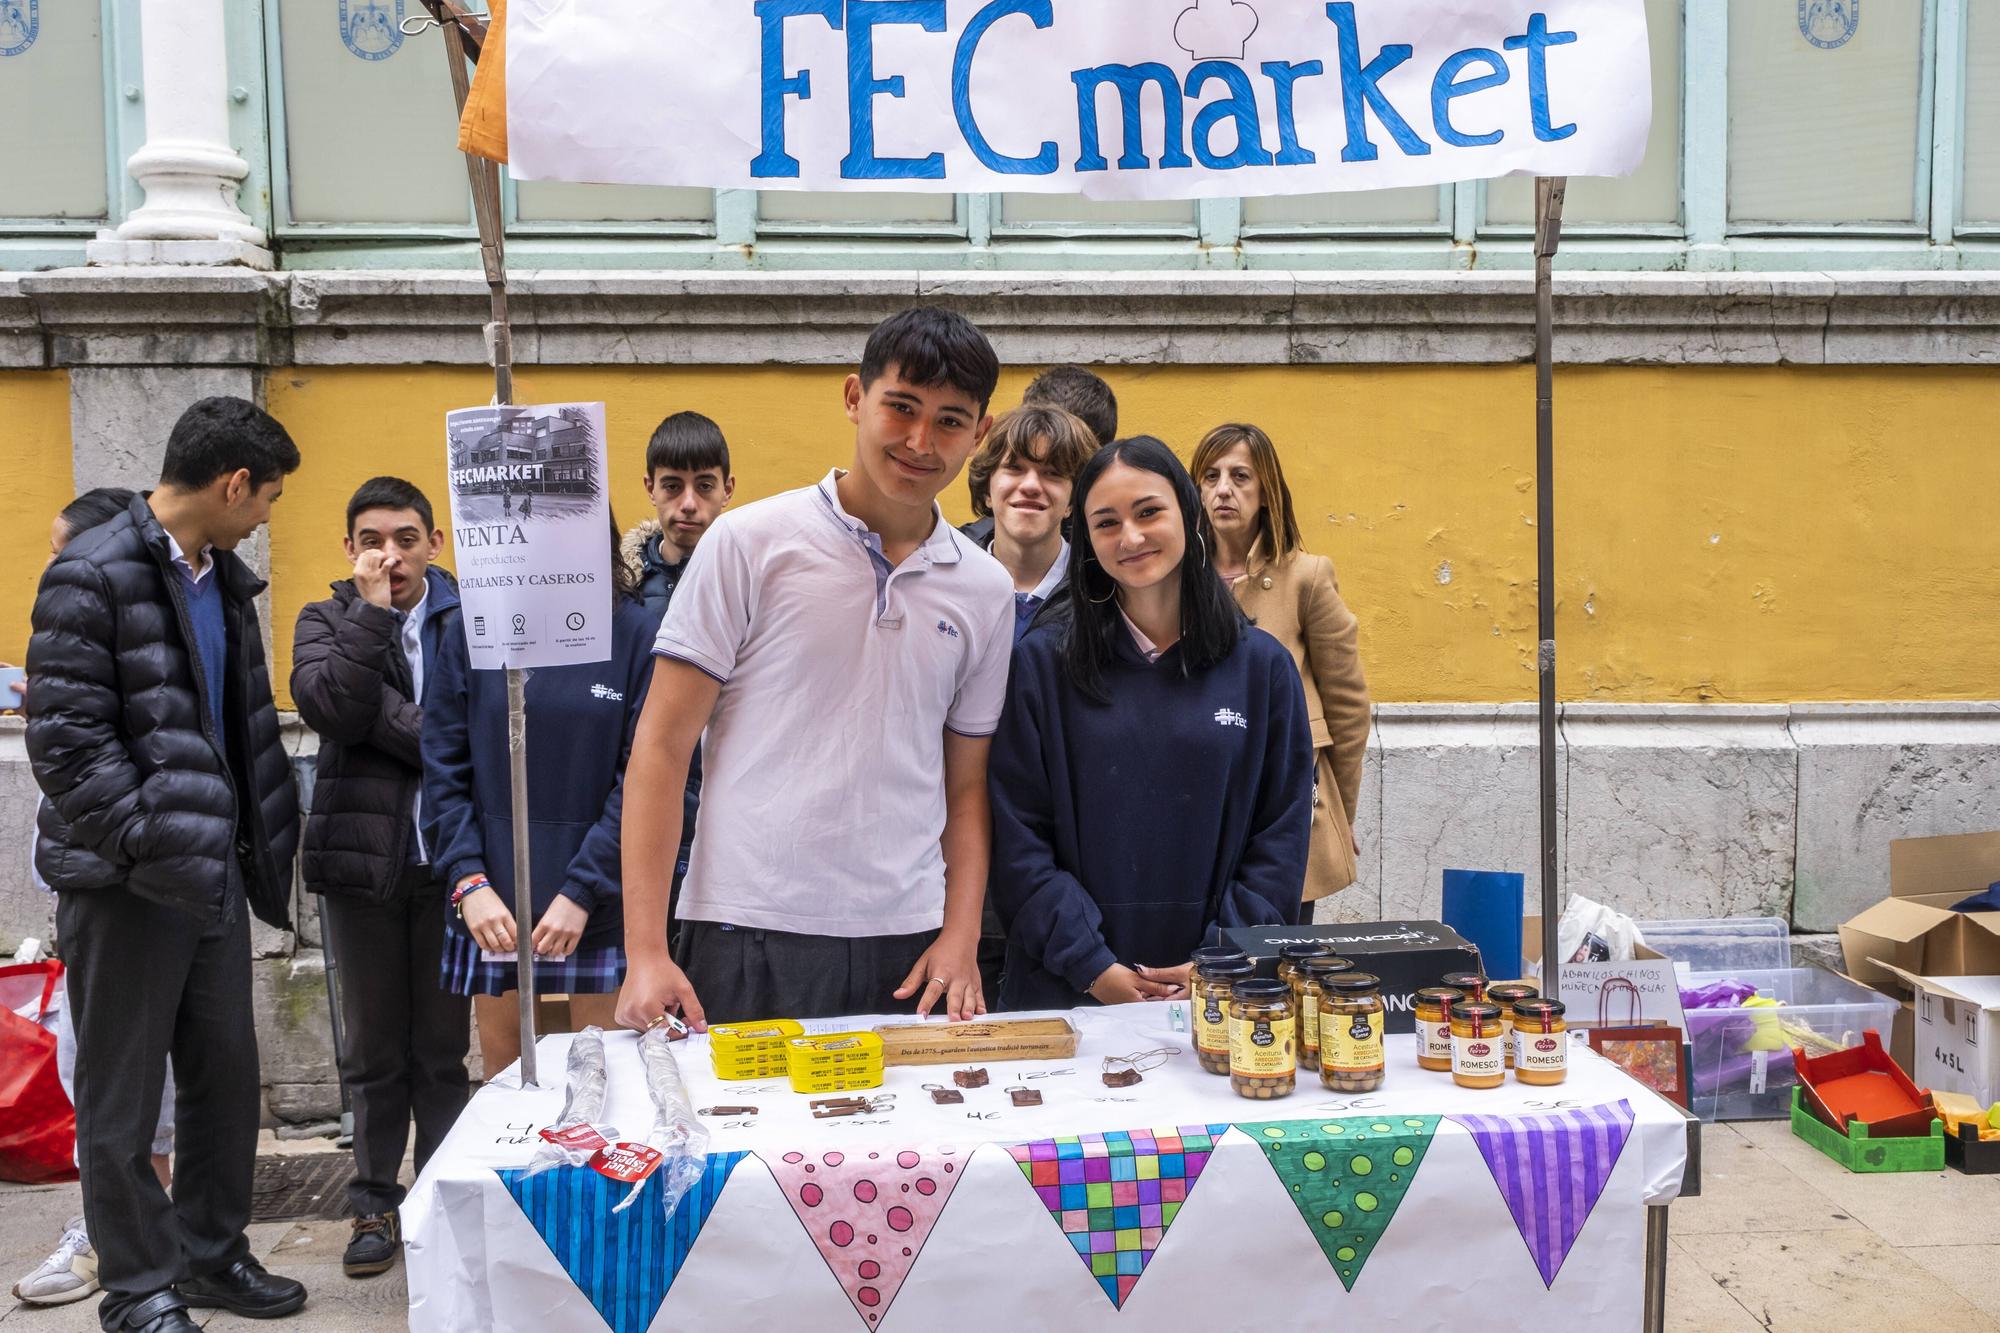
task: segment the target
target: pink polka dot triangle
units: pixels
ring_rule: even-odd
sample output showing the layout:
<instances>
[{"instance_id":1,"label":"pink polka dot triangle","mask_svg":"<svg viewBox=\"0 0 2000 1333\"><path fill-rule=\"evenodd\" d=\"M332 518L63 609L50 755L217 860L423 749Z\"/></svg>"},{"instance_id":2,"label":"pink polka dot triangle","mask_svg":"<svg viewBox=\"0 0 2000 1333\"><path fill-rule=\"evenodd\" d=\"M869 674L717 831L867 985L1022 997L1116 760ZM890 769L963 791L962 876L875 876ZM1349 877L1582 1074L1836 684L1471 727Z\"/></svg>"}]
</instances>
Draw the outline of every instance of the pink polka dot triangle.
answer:
<instances>
[{"instance_id":1,"label":"pink polka dot triangle","mask_svg":"<svg viewBox=\"0 0 2000 1333\"><path fill-rule=\"evenodd\" d=\"M1007 1147L1026 1179L1108 1298L1121 1310L1209 1160L1215 1142L1230 1126L1216 1124L1083 1135L1016 1144Z\"/></svg>"},{"instance_id":2,"label":"pink polka dot triangle","mask_svg":"<svg viewBox=\"0 0 2000 1333\"><path fill-rule=\"evenodd\" d=\"M947 1146L931 1150L794 1151L761 1157L867 1329L878 1327L914 1265L961 1176L967 1153Z\"/></svg>"}]
</instances>

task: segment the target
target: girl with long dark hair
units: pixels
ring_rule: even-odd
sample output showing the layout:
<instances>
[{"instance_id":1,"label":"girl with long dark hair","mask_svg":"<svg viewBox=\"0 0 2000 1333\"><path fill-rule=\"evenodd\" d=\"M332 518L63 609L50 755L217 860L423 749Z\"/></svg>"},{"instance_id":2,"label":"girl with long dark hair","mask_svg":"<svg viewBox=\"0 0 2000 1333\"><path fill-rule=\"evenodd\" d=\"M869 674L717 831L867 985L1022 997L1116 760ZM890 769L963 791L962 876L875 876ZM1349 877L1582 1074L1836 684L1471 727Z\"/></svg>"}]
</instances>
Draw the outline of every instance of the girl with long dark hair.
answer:
<instances>
[{"instance_id":1,"label":"girl with long dark hair","mask_svg":"<svg viewBox=\"0 0 2000 1333\"><path fill-rule=\"evenodd\" d=\"M1143 435L1114 443L1096 453L1077 479L1071 513L1075 552L1069 571L1071 616L1031 630L1016 648L1004 712L988 766L994 829L989 891L1009 936L1001 999L1010 1008L1069 1008L1087 996L1104 1004L1172 997L1185 984L1187 956L1223 927L1289 923L1301 895L1310 819L1312 749L1300 679L1283 647L1245 620L1217 576L1200 529L1198 491L1164 443Z\"/></svg>"}]
</instances>

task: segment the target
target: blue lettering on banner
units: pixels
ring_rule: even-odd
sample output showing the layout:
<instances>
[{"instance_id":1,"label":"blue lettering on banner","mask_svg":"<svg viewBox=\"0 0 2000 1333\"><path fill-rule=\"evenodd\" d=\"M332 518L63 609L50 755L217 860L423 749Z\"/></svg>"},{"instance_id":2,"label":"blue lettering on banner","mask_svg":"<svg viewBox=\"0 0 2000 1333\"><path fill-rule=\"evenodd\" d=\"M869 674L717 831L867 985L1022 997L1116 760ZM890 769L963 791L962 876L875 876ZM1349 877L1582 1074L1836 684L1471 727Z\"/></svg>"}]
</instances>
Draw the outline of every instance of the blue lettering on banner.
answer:
<instances>
[{"instance_id":1,"label":"blue lettering on banner","mask_svg":"<svg viewBox=\"0 0 2000 1333\"><path fill-rule=\"evenodd\" d=\"M1378 160L1379 152L1367 133L1366 114L1370 108L1406 156L1427 156L1432 148L1412 128L1382 92L1378 81L1414 55L1410 44L1386 44L1365 68L1360 61L1357 20L1352 0L1339 0L1326 5L1327 14L1337 28L1343 103L1348 138L1341 159L1350 162Z\"/></svg>"},{"instance_id":2,"label":"blue lettering on banner","mask_svg":"<svg viewBox=\"0 0 2000 1333\"><path fill-rule=\"evenodd\" d=\"M1451 119L1450 102L1456 98L1505 84L1511 76L1502 55L1489 49L1475 48L1454 53L1440 67L1433 81L1432 92L1432 117L1438 137L1447 144L1460 147L1485 146L1501 142L1505 132L1497 130L1482 134L1468 134L1457 129ZM1477 62L1485 62L1489 72L1473 78L1461 80L1457 77L1467 66Z\"/></svg>"},{"instance_id":3,"label":"blue lettering on banner","mask_svg":"<svg viewBox=\"0 0 2000 1333\"><path fill-rule=\"evenodd\" d=\"M1548 31L1546 15L1537 12L1530 15L1527 34L1507 37L1502 44L1508 50L1527 49L1530 105L1534 133L1539 140L1546 142L1560 141L1575 134L1578 128L1574 122L1552 127L1547 86L1546 51L1548 47L1575 43L1578 39L1574 31L1553 32Z\"/></svg>"},{"instance_id":4,"label":"blue lettering on banner","mask_svg":"<svg viewBox=\"0 0 2000 1333\"><path fill-rule=\"evenodd\" d=\"M1203 107L1197 114L1192 128L1192 145L1197 159L1205 169L1228 170L1249 166L1270 166L1274 158L1263 146L1256 96L1249 77L1240 66L1223 60L1207 60L1195 65L1186 77L1186 93L1191 98L1197 97L1210 80L1221 80L1229 89L1229 97ZM1213 151L1212 132L1225 120L1233 121L1236 141L1234 149L1224 156Z\"/></svg>"},{"instance_id":5,"label":"blue lettering on banner","mask_svg":"<svg viewBox=\"0 0 2000 1333\"><path fill-rule=\"evenodd\" d=\"M1156 61L1133 65L1107 65L1073 71L1071 77L1076 87L1081 149L1074 170L1096 172L1108 169L1101 152L1097 108L1097 91L1107 83L1117 89L1122 103L1123 151L1117 165L1122 170L1143 170L1152 165L1145 151L1140 101L1148 83L1158 88L1163 101L1164 142L1160 159L1161 168L1186 168L1193 165L1183 148L1184 115L1180 86L1171 69Z\"/></svg>"},{"instance_id":6,"label":"blue lettering on banner","mask_svg":"<svg viewBox=\"0 0 2000 1333\"><path fill-rule=\"evenodd\" d=\"M405 0L393 0L393 15L390 0L352 0L339 0L339 28L343 42L353 55L365 60L380 61L393 56L405 40L400 26L405 16Z\"/></svg>"},{"instance_id":7,"label":"blue lettering on banner","mask_svg":"<svg viewBox=\"0 0 2000 1333\"><path fill-rule=\"evenodd\" d=\"M922 158L880 158L875 153L874 101L879 96L904 98L906 84L902 74L880 79L875 75L873 29L880 24L909 24L934 33L944 31L946 12L945 0L848 0L846 23L849 97L849 152L841 161L841 176L846 179L941 179L946 174L942 152L933 152Z\"/></svg>"},{"instance_id":8,"label":"blue lettering on banner","mask_svg":"<svg viewBox=\"0 0 2000 1333\"><path fill-rule=\"evenodd\" d=\"M761 112L761 153L751 162L750 171L755 177L794 178L800 176L800 162L786 152L785 98L811 99L811 71L803 69L795 76L785 74L783 23L790 18L818 15L835 31L843 28L842 0L756 0L754 9L762 23L761 44L762 89Z\"/></svg>"},{"instance_id":9,"label":"blue lettering on banner","mask_svg":"<svg viewBox=\"0 0 2000 1333\"><path fill-rule=\"evenodd\" d=\"M1295 64L1279 61L1265 62L1259 68L1273 83L1277 127L1281 146L1275 158L1276 164L1282 166L1314 164L1318 159L1315 153L1301 146L1298 138L1295 111L1294 85L1302 78L1322 75L1325 67L1320 60Z\"/></svg>"},{"instance_id":10,"label":"blue lettering on banner","mask_svg":"<svg viewBox=\"0 0 2000 1333\"><path fill-rule=\"evenodd\" d=\"M39 34L39 0L0 0L0 58L17 56L26 52L35 42Z\"/></svg>"},{"instance_id":11,"label":"blue lettering on banner","mask_svg":"<svg viewBox=\"0 0 2000 1333\"><path fill-rule=\"evenodd\" d=\"M1045 140L1033 158L1008 156L995 151L978 126L971 105L971 70L981 39L1000 18L1017 15L1030 19L1037 29L1048 29L1054 21L1051 0L993 0L970 21L958 44L953 67L953 102L956 119L965 141L983 166L998 173L1013 175L1050 175L1057 170L1060 155L1057 143Z\"/></svg>"}]
</instances>

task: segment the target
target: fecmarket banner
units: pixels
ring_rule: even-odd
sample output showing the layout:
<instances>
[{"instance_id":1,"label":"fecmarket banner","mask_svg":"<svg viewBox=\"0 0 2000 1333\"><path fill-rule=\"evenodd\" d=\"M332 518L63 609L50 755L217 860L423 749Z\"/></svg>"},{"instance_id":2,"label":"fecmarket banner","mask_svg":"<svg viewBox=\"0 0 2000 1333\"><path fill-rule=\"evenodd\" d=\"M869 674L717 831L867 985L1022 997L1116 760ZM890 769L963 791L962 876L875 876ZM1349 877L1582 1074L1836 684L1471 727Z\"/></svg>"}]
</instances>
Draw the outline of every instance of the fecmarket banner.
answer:
<instances>
[{"instance_id":1,"label":"fecmarket banner","mask_svg":"<svg viewBox=\"0 0 2000 1333\"><path fill-rule=\"evenodd\" d=\"M1643 0L832 0L511 0L506 16L507 112L511 168L518 178L669 186L836 191L1077 192L1099 199L1183 199L1394 188L1509 175L1628 175L1641 161L1651 117L1650 70Z\"/></svg>"}]
</instances>

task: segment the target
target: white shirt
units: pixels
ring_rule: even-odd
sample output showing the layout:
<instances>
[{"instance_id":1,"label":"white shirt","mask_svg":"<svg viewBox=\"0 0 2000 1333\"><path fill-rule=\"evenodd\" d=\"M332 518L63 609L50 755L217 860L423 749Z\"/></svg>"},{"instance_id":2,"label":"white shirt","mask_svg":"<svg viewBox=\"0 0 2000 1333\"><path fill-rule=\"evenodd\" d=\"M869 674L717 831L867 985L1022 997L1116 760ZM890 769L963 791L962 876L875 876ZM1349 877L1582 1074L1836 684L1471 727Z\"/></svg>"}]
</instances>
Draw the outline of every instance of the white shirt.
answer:
<instances>
[{"instance_id":1,"label":"white shirt","mask_svg":"<svg viewBox=\"0 0 2000 1333\"><path fill-rule=\"evenodd\" d=\"M1028 595L1033 598L1037 606L1044 604L1060 585L1066 576L1070 558L1070 544L1066 541L1061 544L1058 554L1049 569L1035 589Z\"/></svg>"},{"instance_id":2,"label":"white shirt","mask_svg":"<svg viewBox=\"0 0 2000 1333\"><path fill-rule=\"evenodd\" d=\"M170 558L187 572L191 583L198 584L212 573L214 563L211 557L213 545L205 545L198 554L201 564L199 570L189 561L180 545L171 532L165 531L169 545Z\"/></svg>"},{"instance_id":3,"label":"white shirt","mask_svg":"<svg viewBox=\"0 0 2000 1333\"><path fill-rule=\"evenodd\" d=\"M1163 651L1153 643L1124 611L1121 604L1119 611L1120 616L1136 647L1149 663L1156 663Z\"/></svg>"},{"instance_id":4,"label":"white shirt","mask_svg":"<svg viewBox=\"0 0 2000 1333\"><path fill-rule=\"evenodd\" d=\"M400 644L411 671L413 691L411 701L421 706L424 681L424 662L421 631L427 613L428 581L426 576L423 594L416 606L401 616ZM430 860L422 832L420 783L413 811L413 832L418 861L428 864Z\"/></svg>"},{"instance_id":5,"label":"white shirt","mask_svg":"<svg viewBox=\"0 0 2000 1333\"><path fill-rule=\"evenodd\" d=\"M679 903L680 918L846 938L935 930L943 920L944 730L985 737L998 727L1013 639L1013 585L1005 569L936 514L930 537L898 566L890 569L878 538L839 506L836 470L820 483L724 513L696 547L662 624L654 652L691 664L723 683L704 738L701 814Z\"/></svg>"}]
</instances>

